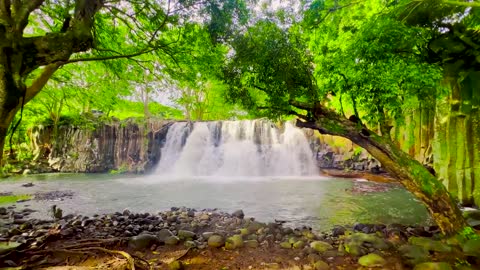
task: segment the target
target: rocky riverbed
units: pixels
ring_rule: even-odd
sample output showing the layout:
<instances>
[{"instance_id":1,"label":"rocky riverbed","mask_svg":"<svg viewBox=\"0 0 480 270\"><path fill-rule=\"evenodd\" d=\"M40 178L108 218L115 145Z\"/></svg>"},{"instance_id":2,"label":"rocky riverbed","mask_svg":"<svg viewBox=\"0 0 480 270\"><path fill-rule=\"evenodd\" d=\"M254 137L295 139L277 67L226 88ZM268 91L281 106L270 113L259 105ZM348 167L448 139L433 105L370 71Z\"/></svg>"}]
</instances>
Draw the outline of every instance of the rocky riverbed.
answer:
<instances>
[{"instance_id":1,"label":"rocky riverbed","mask_svg":"<svg viewBox=\"0 0 480 270\"><path fill-rule=\"evenodd\" d=\"M131 269L133 265L138 269L325 269L414 269L418 270L435 269L480 269L480 238L472 231L453 238L441 238L437 227L408 227L397 224L356 224L352 226L338 226L328 232L316 233L309 227L291 228L283 226L283 222L262 223L246 216L242 210L226 213L213 209L202 210L172 207L169 211L154 213L133 213L127 210L106 215L84 216L67 215L60 217L59 210L55 211L57 218L49 220L29 219L32 210L26 208L20 211L0 207L0 267L20 267L14 269L45 269L56 266L74 265L79 268L68 269L89 269L94 266L101 269Z\"/></svg>"}]
</instances>

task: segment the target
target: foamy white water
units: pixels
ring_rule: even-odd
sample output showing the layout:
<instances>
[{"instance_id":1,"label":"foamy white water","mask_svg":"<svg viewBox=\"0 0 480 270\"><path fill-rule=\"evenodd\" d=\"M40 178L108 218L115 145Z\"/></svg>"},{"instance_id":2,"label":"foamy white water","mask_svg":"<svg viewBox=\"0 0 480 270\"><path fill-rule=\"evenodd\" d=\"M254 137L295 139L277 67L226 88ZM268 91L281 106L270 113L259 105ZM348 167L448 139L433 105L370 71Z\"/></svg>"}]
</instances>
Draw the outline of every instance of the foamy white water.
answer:
<instances>
[{"instance_id":1,"label":"foamy white water","mask_svg":"<svg viewBox=\"0 0 480 270\"><path fill-rule=\"evenodd\" d=\"M304 133L299 129L287 122L282 130L279 129L269 121L261 120L251 120L249 121L225 121L188 123L182 122L173 124L168 131L165 144L161 151L161 159L156 169L156 175L173 175L177 177L196 176L217 176L221 177L240 176L311 176L318 175L318 169L315 164L314 156Z\"/></svg>"}]
</instances>

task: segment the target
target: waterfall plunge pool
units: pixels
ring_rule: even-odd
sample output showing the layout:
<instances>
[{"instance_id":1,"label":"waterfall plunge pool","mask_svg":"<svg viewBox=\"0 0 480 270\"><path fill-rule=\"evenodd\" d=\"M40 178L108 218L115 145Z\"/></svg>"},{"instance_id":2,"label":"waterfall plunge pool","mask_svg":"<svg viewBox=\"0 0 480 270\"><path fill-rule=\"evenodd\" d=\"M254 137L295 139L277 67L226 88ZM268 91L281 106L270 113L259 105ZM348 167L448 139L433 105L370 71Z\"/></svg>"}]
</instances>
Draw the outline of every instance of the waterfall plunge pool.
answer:
<instances>
[{"instance_id":1,"label":"waterfall plunge pool","mask_svg":"<svg viewBox=\"0 0 480 270\"><path fill-rule=\"evenodd\" d=\"M317 177L171 177L154 175L142 176L95 174L51 174L16 177L0 181L0 191L16 194L30 194L57 191L72 191L74 196L58 201L34 200L16 204L18 211L26 207L39 211L31 215L32 218L49 218L48 210L54 203L64 210L64 214L77 214L88 215L110 213L127 209L137 212L155 212L167 210L173 206L184 206L197 209L216 208L229 213L242 208L247 217L253 217L257 220L267 222L278 220L286 220L288 226L309 226L318 231L327 231L335 225L345 225L357 223L398 223L406 225L428 225L431 221L425 208L409 193L401 187L393 186L381 192L354 192L355 185L363 185L374 186L379 184L368 182L359 182L349 179ZM22 187L22 184L33 182L33 187Z\"/></svg>"},{"instance_id":2,"label":"waterfall plunge pool","mask_svg":"<svg viewBox=\"0 0 480 270\"><path fill-rule=\"evenodd\" d=\"M351 225L355 223L398 223L408 225L428 225L430 221L426 209L411 194L396 185L385 189L385 184L358 182L346 179L320 177L311 141L307 139L304 132L287 121L281 129L268 121L259 119L239 121L183 122L174 123L169 129L161 150L159 163L151 175L68 174L36 175L14 178L0 182L0 192L11 192L15 194L29 194L58 191L73 192L73 196L60 201L42 201L34 200L19 204L20 208L27 207L39 211L30 217L48 218L48 210L54 203L64 210L64 214L77 214L88 215L112 213L126 209L136 212L155 212L183 206L198 209L215 208L229 213L242 208L246 216L265 222L284 219L289 226L296 227L306 225L318 231L326 231L337 225ZM25 188L20 185L33 181L34 187ZM364 192L378 189L382 192Z\"/></svg>"}]
</instances>

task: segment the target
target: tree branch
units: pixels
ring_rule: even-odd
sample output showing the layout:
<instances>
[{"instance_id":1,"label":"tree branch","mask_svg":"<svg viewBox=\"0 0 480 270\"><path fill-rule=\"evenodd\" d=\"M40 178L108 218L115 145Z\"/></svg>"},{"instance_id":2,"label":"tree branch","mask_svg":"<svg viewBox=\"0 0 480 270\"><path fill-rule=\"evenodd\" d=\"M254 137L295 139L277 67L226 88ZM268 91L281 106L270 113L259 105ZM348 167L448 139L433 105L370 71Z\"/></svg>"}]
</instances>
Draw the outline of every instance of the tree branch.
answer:
<instances>
[{"instance_id":1,"label":"tree branch","mask_svg":"<svg viewBox=\"0 0 480 270\"><path fill-rule=\"evenodd\" d=\"M442 3L450 5L458 6L469 7L480 7L480 3L475 1L471 2L456 1L452 0L446 0L442 1Z\"/></svg>"},{"instance_id":2,"label":"tree branch","mask_svg":"<svg viewBox=\"0 0 480 270\"><path fill-rule=\"evenodd\" d=\"M60 66L60 64L52 64L45 67L42 73L39 77L35 79L31 86L27 87L25 98L25 103L26 103L35 97L43 88L54 73Z\"/></svg>"},{"instance_id":3,"label":"tree branch","mask_svg":"<svg viewBox=\"0 0 480 270\"><path fill-rule=\"evenodd\" d=\"M289 103L290 105L295 107L299 109L310 111L312 111L314 110L314 106L310 104L307 103L294 100L290 100Z\"/></svg>"},{"instance_id":4,"label":"tree branch","mask_svg":"<svg viewBox=\"0 0 480 270\"><path fill-rule=\"evenodd\" d=\"M299 119L298 118L295 125L300 128L307 128L319 131L320 134L327 134L332 135L329 131L323 128L318 126L314 121L302 121Z\"/></svg>"},{"instance_id":5,"label":"tree branch","mask_svg":"<svg viewBox=\"0 0 480 270\"><path fill-rule=\"evenodd\" d=\"M10 0L0 0L0 24L2 24L6 26L10 26L14 24L13 23L11 15L10 4L11 6Z\"/></svg>"},{"instance_id":6,"label":"tree branch","mask_svg":"<svg viewBox=\"0 0 480 270\"><path fill-rule=\"evenodd\" d=\"M45 0L31 0L27 1L24 1L22 5L22 6L19 7L19 14L15 16L15 21L16 19L15 26L18 32L23 32L28 23L28 18L31 12L32 12L37 9L43 4Z\"/></svg>"},{"instance_id":7,"label":"tree branch","mask_svg":"<svg viewBox=\"0 0 480 270\"><path fill-rule=\"evenodd\" d=\"M127 58L131 58L154 51L156 49L150 49L146 50L143 50L136 53L129 54L125 55L120 55L108 56L100 57L82 58L72 59L65 61L59 61L56 63L60 63L60 65L64 65L72 63L83 62L96 61L111 60Z\"/></svg>"}]
</instances>

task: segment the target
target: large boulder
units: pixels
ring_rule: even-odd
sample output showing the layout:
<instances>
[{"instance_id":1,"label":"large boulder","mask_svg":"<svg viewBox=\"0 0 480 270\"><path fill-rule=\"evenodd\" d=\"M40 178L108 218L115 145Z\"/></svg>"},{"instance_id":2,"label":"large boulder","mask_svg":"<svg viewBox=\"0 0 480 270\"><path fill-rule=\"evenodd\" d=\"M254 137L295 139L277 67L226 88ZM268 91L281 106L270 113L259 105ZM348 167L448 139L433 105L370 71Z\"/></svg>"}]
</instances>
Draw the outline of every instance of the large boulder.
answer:
<instances>
[{"instance_id":1,"label":"large boulder","mask_svg":"<svg viewBox=\"0 0 480 270\"><path fill-rule=\"evenodd\" d=\"M158 237L154 235L148 234L140 234L140 235L132 237L130 239L128 243L128 247L135 250L144 250L149 248L155 244L157 244L160 242Z\"/></svg>"}]
</instances>

